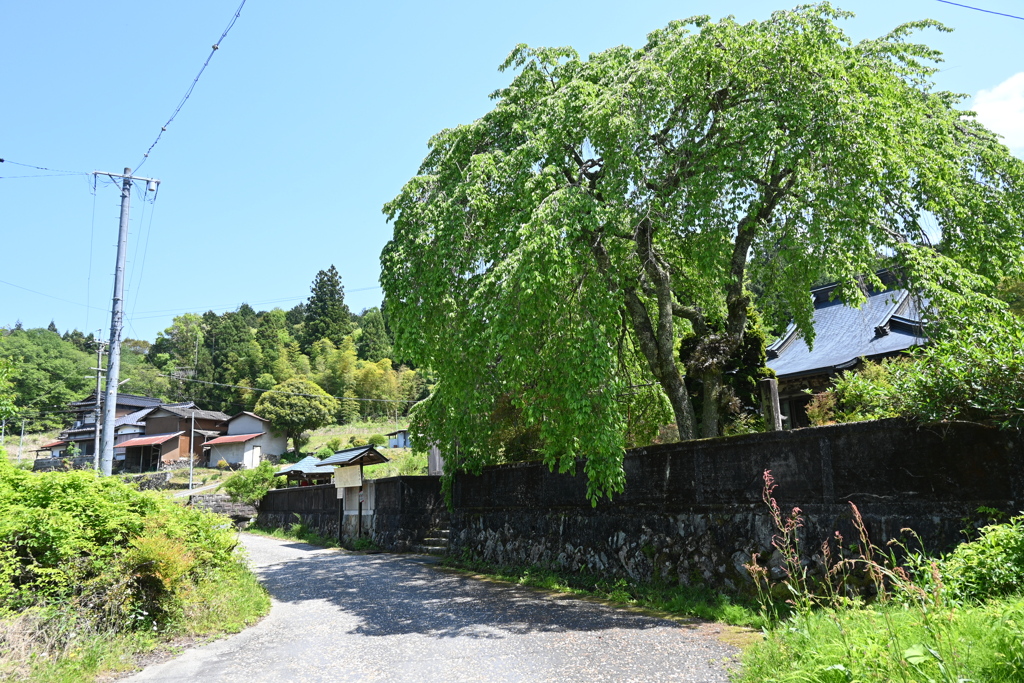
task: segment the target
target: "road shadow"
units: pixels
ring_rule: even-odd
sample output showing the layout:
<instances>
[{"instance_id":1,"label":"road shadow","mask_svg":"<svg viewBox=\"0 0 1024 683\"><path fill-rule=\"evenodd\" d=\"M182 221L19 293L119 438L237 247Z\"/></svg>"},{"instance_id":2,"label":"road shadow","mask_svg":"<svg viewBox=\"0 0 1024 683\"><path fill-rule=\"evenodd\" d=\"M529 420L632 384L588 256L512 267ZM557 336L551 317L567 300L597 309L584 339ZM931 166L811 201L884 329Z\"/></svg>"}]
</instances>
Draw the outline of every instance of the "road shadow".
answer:
<instances>
[{"instance_id":1,"label":"road shadow","mask_svg":"<svg viewBox=\"0 0 1024 683\"><path fill-rule=\"evenodd\" d=\"M686 628L682 624L592 602L568 598L552 598L540 592L513 585L490 582L436 570L430 566L394 555L348 555L333 553L300 558L256 570L275 600L286 603L325 600L359 619L358 625L348 633L372 636L419 634L437 638L466 637L487 639L541 632L596 631L614 629Z\"/></svg>"}]
</instances>

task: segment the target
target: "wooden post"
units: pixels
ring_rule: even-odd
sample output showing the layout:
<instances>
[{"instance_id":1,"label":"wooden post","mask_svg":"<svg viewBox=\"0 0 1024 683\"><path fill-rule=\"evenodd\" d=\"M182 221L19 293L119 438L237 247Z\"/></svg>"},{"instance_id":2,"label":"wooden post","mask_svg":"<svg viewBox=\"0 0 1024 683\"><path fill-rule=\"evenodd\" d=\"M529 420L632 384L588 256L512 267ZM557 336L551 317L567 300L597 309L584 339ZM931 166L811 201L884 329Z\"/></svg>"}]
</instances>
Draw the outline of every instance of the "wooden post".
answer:
<instances>
[{"instance_id":1,"label":"wooden post","mask_svg":"<svg viewBox=\"0 0 1024 683\"><path fill-rule=\"evenodd\" d=\"M338 497L338 545L341 545L341 528L345 522L345 488L334 488L334 495ZM341 492L341 496L338 496L338 492Z\"/></svg>"},{"instance_id":2,"label":"wooden post","mask_svg":"<svg viewBox=\"0 0 1024 683\"><path fill-rule=\"evenodd\" d=\"M363 508L363 466L360 462L360 485L358 495L358 537L362 538L363 532L362 516Z\"/></svg>"},{"instance_id":3,"label":"wooden post","mask_svg":"<svg viewBox=\"0 0 1024 683\"><path fill-rule=\"evenodd\" d=\"M759 381L762 407L762 413L765 419L768 431L783 431L781 412L778 393L778 386L776 378L767 378Z\"/></svg>"}]
</instances>

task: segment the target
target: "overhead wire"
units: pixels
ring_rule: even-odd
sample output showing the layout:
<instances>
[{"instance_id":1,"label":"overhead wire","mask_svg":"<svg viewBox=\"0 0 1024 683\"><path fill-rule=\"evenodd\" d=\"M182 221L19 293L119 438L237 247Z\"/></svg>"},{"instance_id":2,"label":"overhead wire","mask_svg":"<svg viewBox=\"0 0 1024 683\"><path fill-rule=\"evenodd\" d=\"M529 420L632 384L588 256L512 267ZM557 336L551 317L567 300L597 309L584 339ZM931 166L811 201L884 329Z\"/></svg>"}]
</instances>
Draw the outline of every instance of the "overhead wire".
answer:
<instances>
[{"instance_id":1,"label":"overhead wire","mask_svg":"<svg viewBox=\"0 0 1024 683\"><path fill-rule=\"evenodd\" d=\"M144 154L142 159L136 167L136 173L149 157L150 153L159 142L163 134L176 117L191 95L199 80L214 55L219 49L221 44L232 28L239 17L246 0L242 0L227 26L222 33L217 42L213 44L210 53L170 117L164 124L153 142Z\"/></svg>"},{"instance_id":2,"label":"overhead wire","mask_svg":"<svg viewBox=\"0 0 1024 683\"><path fill-rule=\"evenodd\" d=\"M936 0L941 3L951 5L1000 16L1022 20L1024 20L1024 16L1020 16L994 11L950 1L951 0Z\"/></svg>"},{"instance_id":3,"label":"overhead wire","mask_svg":"<svg viewBox=\"0 0 1024 683\"><path fill-rule=\"evenodd\" d=\"M164 374L158 374L157 376L163 377L175 380L229 388L235 388L266 393L273 393L283 395L322 398L323 394L312 394L296 392L290 392L273 389L262 389L254 387L200 380ZM353 401L376 402L403 403L419 403L419 400L365 398L338 396L333 396L327 395L338 400Z\"/></svg>"},{"instance_id":4,"label":"overhead wire","mask_svg":"<svg viewBox=\"0 0 1024 683\"><path fill-rule=\"evenodd\" d=\"M38 170L50 172L57 175L89 175L89 172L71 171L51 168L17 162L2 158L0 158L0 163L5 163ZM22 177L41 177L37 175L38 176L19 176Z\"/></svg>"},{"instance_id":5,"label":"overhead wire","mask_svg":"<svg viewBox=\"0 0 1024 683\"><path fill-rule=\"evenodd\" d=\"M45 297L79 306L83 306L88 308L92 308L96 310L106 310L78 302L51 295L3 280L0 280L0 284L3 284L20 289Z\"/></svg>"}]
</instances>

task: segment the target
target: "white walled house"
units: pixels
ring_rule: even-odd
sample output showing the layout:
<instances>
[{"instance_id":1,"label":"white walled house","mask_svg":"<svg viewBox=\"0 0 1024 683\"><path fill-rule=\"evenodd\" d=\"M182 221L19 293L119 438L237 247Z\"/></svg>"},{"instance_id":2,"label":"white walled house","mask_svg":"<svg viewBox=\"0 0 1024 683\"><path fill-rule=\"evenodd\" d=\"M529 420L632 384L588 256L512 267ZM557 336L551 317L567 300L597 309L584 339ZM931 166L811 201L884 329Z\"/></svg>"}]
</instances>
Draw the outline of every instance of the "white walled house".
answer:
<instances>
[{"instance_id":1,"label":"white walled house","mask_svg":"<svg viewBox=\"0 0 1024 683\"><path fill-rule=\"evenodd\" d=\"M249 412L241 412L226 420L227 434L206 442L205 447L209 447L209 457L208 462L212 466L223 460L230 464L247 469L256 467L267 456L279 456L287 451L287 438L283 435L278 435L271 432L268 420Z\"/></svg>"}]
</instances>

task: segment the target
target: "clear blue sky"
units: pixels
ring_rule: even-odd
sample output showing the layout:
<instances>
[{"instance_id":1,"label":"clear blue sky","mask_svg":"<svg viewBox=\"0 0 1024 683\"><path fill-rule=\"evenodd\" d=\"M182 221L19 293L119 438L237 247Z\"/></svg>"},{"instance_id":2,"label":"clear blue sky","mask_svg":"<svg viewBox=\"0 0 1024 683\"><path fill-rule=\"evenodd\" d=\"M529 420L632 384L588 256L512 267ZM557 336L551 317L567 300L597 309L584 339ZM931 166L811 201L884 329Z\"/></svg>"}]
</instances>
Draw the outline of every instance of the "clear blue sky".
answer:
<instances>
[{"instance_id":1,"label":"clear blue sky","mask_svg":"<svg viewBox=\"0 0 1024 683\"><path fill-rule=\"evenodd\" d=\"M152 340L179 312L232 309L246 301L258 310L304 301L314 274L334 263L342 275L350 306L355 310L380 304L378 254L392 232L380 209L415 172L432 133L474 119L490 108L488 94L510 79L496 70L514 44L571 45L584 54L621 44L640 46L647 32L672 20L698 14L755 19L789 5L735 0L719 2L419 2L359 3L314 1L289 3L250 0L187 103L139 173L163 181L155 207L133 200L126 302L126 336ZM0 158L62 170L119 172L136 164L178 102L240 0L179 0L171 2L4 2L0 24ZM0 163L0 236L0 326L46 326L53 318L59 329L108 330L119 201L117 189L101 182L94 198L86 176L13 178L43 172ZM1019 150L1024 144L1020 111L1023 77L1024 22L925 0L850 0L837 4L859 15L844 26L854 38L874 37L905 21L931 17L957 29L953 34L926 33L923 39L946 53L940 86L973 95L990 90L990 120ZM976 0L964 3L1024 16L1024 0Z\"/></svg>"}]
</instances>

